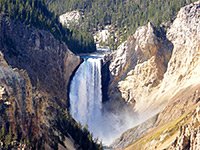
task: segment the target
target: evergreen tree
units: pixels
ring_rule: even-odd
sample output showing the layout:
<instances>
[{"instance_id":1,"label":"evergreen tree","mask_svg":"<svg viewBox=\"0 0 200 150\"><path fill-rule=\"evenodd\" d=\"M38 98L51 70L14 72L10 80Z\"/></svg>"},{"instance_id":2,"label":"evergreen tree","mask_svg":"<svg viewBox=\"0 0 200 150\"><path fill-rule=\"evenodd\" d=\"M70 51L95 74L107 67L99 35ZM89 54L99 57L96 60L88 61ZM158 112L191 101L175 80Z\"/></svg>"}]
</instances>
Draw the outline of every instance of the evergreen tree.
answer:
<instances>
[{"instance_id":1,"label":"evergreen tree","mask_svg":"<svg viewBox=\"0 0 200 150\"><path fill-rule=\"evenodd\" d=\"M4 140L6 133L5 129L5 125L3 124L0 131L0 140L4 141Z\"/></svg>"},{"instance_id":2,"label":"evergreen tree","mask_svg":"<svg viewBox=\"0 0 200 150\"><path fill-rule=\"evenodd\" d=\"M155 26L159 29L163 23L168 26L174 19L176 15L180 8L197 0L158 0L160 1L154 0L130 0L126 1L122 0L82 0L46 0L48 7L50 11L55 12L60 15L69 11L75 10L79 10L84 11L84 18L81 22L81 25L85 26L86 30L94 33L93 29L98 30L109 24L115 27L115 32L122 31L125 25L126 27L126 32L122 32L121 34L126 34L126 36L133 34L138 27L147 24L148 21L152 22ZM114 45L118 45L124 40L114 42ZM117 35L120 36L122 35Z\"/></svg>"},{"instance_id":3,"label":"evergreen tree","mask_svg":"<svg viewBox=\"0 0 200 150\"><path fill-rule=\"evenodd\" d=\"M88 34L87 32L89 31L85 30L81 30L81 32L76 32L78 31L71 30L64 28L58 20L58 16L51 12L47 9L45 0L14 0L16 1L8 0L0 0L0 12L2 12L6 13L9 17L15 21L20 21L28 25L34 26L38 28L50 31L57 39L63 41L68 45L69 49L75 53L81 52L80 53L88 52L92 52L96 50L96 46L93 44L94 42L93 38L89 39L85 38L84 41L86 42L77 42L77 37L81 36L83 34ZM74 34L73 38L72 34Z\"/></svg>"}]
</instances>

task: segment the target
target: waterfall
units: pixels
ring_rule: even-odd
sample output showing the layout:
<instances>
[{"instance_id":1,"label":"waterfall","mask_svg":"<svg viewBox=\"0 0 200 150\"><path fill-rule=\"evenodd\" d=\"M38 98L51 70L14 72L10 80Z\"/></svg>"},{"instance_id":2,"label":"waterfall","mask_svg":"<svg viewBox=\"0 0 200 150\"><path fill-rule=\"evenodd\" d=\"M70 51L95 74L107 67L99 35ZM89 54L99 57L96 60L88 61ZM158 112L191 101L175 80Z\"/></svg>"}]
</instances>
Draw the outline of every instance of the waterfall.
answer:
<instances>
[{"instance_id":1,"label":"waterfall","mask_svg":"<svg viewBox=\"0 0 200 150\"><path fill-rule=\"evenodd\" d=\"M87 124L89 129L93 134L95 138L98 137L101 141L102 139L104 144L109 144L124 131L129 128L133 125L132 121L134 117L127 108L123 110L118 111L117 108L114 112L106 110L102 111L102 99L101 68L101 59L89 56L89 58L85 58L83 63L79 67L74 76L71 82L69 95L70 101L70 112L74 119L78 122L80 121L82 125Z\"/></svg>"},{"instance_id":2,"label":"waterfall","mask_svg":"<svg viewBox=\"0 0 200 150\"><path fill-rule=\"evenodd\" d=\"M102 115L101 113L102 107L102 100L101 79L101 59L99 58L85 58L84 61L79 67L75 75L72 80L70 87L70 96L69 94L70 100L70 112L76 121L80 121L83 125L87 124L89 127L90 131L92 131L95 135L95 131L98 123Z\"/></svg>"}]
</instances>

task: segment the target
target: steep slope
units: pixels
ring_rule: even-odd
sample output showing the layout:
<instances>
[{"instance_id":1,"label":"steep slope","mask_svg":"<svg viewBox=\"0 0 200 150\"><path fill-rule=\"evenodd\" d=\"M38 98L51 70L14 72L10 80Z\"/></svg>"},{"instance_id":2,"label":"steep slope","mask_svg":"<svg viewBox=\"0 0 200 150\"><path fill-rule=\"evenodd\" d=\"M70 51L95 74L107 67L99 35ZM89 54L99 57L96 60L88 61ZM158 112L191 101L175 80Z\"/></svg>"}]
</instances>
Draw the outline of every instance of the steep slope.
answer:
<instances>
[{"instance_id":1,"label":"steep slope","mask_svg":"<svg viewBox=\"0 0 200 150\"><path fill-rule=\"evenodd\" d=\"M148 114L153 114L164 109L157 117L156 122L152 121L149 125L151 129L140 128L140 126L145 126L145 123L136 128L132 130L128 131L127 130L128 134L124 134L114 145L119 145L116 147L124 147L123 141L127 144L138 139L138 132L140 137L147 133L155 127L160 126L164 123L168 123L174 120L179 118L186 110L190 110L191 106L196 103L197 98L192 99L193 102L188 102L187 99L196 93L195 91L191 92L191 89L195 87L198 88L200 83L200 79L199 64L200 63L199 56L200 51L199 44L200 44L199 37L200 28L199 24L200 6L200 1L189 5L182 8L179 12L175 20L168 30L166 36L169 41L173 44L173 49L171 57L167 66L166 71L156 88L152 86L149 89L144 86L139 86L141 85L150 79L157 79L152 76L156 74L156 70L152 71L148 77L148 69L149 67L145 64L150 64L150 59L143 63L138 64L135 68L127 74L128 76L123 81L117 82L122 96L125 100L128 98L134 98L134 109L136 111L143 117L144 113L144 110L148 112ZM170 107L174 107L177 106L173 111L168 108ZM154 65L149 65L152 70ZM134 134L130 134L130 132L133 133L134 131L138 131ZM159 117L162 113L165 116ZM129 134L132 138L128 138ZM138 99L135 98L138 94ZM138 83L140 83L138 87ZM140 91L144 91L143 93ZM130 140L126 140L127 138Z\"/></svg>"},{"instance_id":2,"label":"steep slope","mask_svg":"<svg viewBox=\"0 0 200 150\"><path fill-rule=\"evenodd\" d=\"M122 134L122 136L116 140L113 144L114 147L127 147L127 150L142 149L149 149L155 149L160 147L164 145L165 145L169 146L175 139L180 126L184 125L184 124L190 120L191 115L195 108L199 105L200 89L200 85L195 85L197 86L192 86L180 91L172 98L170 103L159 113L152 118L148 119L148 120L132 129L128 130Z\"/></svg>"},{"instance_id":3,"label":"steep slope","mask_svg":"<svg viewBox=\"0 0 200 150\"><path fill-rule=\"evenodd\" d=\"M174 47L173 52L171 58L169 62L167 71L164 76L163 83L162 81L161 87L158 92L155 96L155 104L159 101L162 102L169 100L175 94L181 90L190 86L199 84L200 80L199 76L200 74L199 70L200 68L199 64L200 62L199 56L200 50L199 44L200 42L199 34L200 30L199 21L200 10L199 5L200 7L200 1L197 1L196 3L183 7L179 12L176 19L170 27L167 32L167 38L172 42Z\"/></svg>"},{"instance_id":4,"label":"steep slope","mask_svg":"<svg viewBox=\"0 0 200 150\"><path fill-rule=\"evenodd\" d=\"M157 37L158 33L151 23L147 23L149 25L138 28L135 34L126 41L121 45L119 46L117 51L112 54L110 63L109 67L110 75L110 82L108 88L108 95L110 102L115 101L120 101L124 100L128 103L132 105L134 109L137 113L142 112L149 106L147 105L143 105L145 101L146 104L151 103L150 99L150 95L156 91L157 91L163 78L165 72L167 68L167 64L170 58L172 49L173 49L173 45L164 37L163 38Z\"/></svg>"},{"instance_id":5,"label":"steep slope","mask_svg":"<svg viewBox=\"0 0 200 150\"><path fill-rule=\"evenodd\" d=\"M72 53L64 43L57 40L53 37L53 35L46 31L37 29L33 27L28 27L20 22L16 23L16 24L5 15L1 15L0 24L1 24L0 28L1 32L0 33L0 40L1 38L0 48L4 54L5 58L9 65L22 69L26 70L30 77L31 81L34 86L38 86L39 90L45 94L51 97L56 97L63 102L61 103L67 105L67 94L69 79L73 72L80 63L80 58Z\"/></svg>"},{"instance_id":6,"label":"steep slope","mask_svg":"<svg viewBox=\"0 0 200 150\"><path fill-rule=\"evenodd\" d=\"M182 88L185 88L191 85L198 83L200 79L198 78L199 74L199 37L198 12L199 14L198 2L193 7L193 4L181 9L176 19L170 28L167 33L167 39L159 39L154 33L153 28L150 28L150 23L146 28L145 26L138 29L135 34L120 46L117 51L113 54L109 69L111 73L110 91L108 92L111 99L116 99L114 95L120 95L113 91L114 89L119 88L121 95L124 100L133 104L136 111L141 112L147 108L142 106L145 101L146 107L158 109L157 105L163 104L177 92ZM172 56L171 54L172 48L173 50ZM168 62L171 55L169 63Z\"/></svg>"},{"instance_id":7,"label":"steep slope","mask_svg":"<svg viewBox=\"0 0 200 150\"><path fill-rule=\"evenodd\" d=\"M170 149L178 149L182 150L187 149L192 149L196 150L200 148L200 116L200 108L199 105L196 109L196 110L193 115L192 120L191 122L185 125L180 128L178 136L177 135L176 139L169 148Z\"/></svg>"},{"instance_id":8,"label":"steep slope","mask_svg":"<svg viewBox=\"0 0 200 150\"><path fill-rule=\"evenodd\" d=\"M189 5L181 9L178 14L177 17L167 32L167 38L173 43L174 47L172 56L168 65L168 69L165 75L163 83L161 89L166 90L164 91L175 89L179 89L190 86L190 85L197 84L200 82L199 74L200 74L199 70L200 68L199 64L200 60L200 46L199 48L200 40L200 34L199 36L200 31L199 20L200 10L199 6L200 6L199 1L197 2Z\"/></svg>"},{"instance_id":9,"label":"steep slope","mask_svg":"<svg viewBox=\"0 0 200 150\"><path fill-rule=\"evenodd\" d=\"M3 54L1 52L0 57L0 77L1 97L0 101L1 109L1 117L0 121L1 129L1 143L2 141L4 146L5 142L8 148L8 142L12 142L12 135L14 135L16 140L20 130L23 134L21 138L25 137L30 133L31 133L33 142L36 138L39 138L39 131L40 129L37 123L36 117L36 113L31 102L33 94L32 87L30 80L27 73L24 70L12 69L3 58ZM11 133L10 137L6 140L6 134L9 130ZM30 125L31 126L35 127L29 129ZM42 103L41 106L42 108Z\"/></svg>"},{"instance_id":10,"label":"steep slope","mask_svg":"<svg viewBox=\"0 0 200 150\"><path fill-rule=\"evenodd\" d=\"M7 0L1 0L0 3L0 12L3 13L7 14L10 18L16 22L20 21L20 22L25 24L28 26L32 26L51 32L55 38L64 42L67 44L71 51L75 53L86 53L93 52L97 49L96 48L92 34L91 34L87 31L82 32L84 31L79 32L78 30L70 30L62 26L58 19L58 16L48 10L46 5L45 0L17 0L13 1Z\"/></svg>"},{"instance_id":11,"label":"steep slope","mask_svg":"<svg viewBox=\"0 0 200 150\"><path fill-rule=\"evenodd\" d=\"M97 144L92 141L91 136L87 128L82 129L82 126L77 124L69 114L67 110L61 109L61 106L56 99L49 98L41 94L36 88L32 86L31 81L26 71L17 69L18 68L12 69L3 58L3 55L0 51L0 119L0 149L47 149L51 150L56 149L68 149L72 150L79 149L90 149L92 150L100 148Z\"/></svg>"}]
</instances>

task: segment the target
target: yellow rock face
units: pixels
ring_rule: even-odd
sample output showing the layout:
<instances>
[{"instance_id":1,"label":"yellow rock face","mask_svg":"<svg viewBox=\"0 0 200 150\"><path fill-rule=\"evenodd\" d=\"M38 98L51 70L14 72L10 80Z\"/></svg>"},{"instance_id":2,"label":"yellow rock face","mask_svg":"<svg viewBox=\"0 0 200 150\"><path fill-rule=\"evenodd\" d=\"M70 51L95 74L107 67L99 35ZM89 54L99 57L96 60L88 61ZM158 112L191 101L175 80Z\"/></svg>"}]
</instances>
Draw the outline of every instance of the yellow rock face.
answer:
<instances>
[{"instance_id":1,"label":"yellow rock face","mask_svg":"<svg viewBox=\"0 0 200 150\"><path fill-rule=\"evenodd\" d=\"M143 112L151 105L151 101L148 97L153 93L158 90L160 84L167 69L167 64L169 60L171 55L171 51L173 47L171 43L166 40L164 41L155 34L156 31L150 22L149 25L138 28L134 35L124 42L113 55L113 59L110 65L110 71L113 78L114 78L111 83L109 88L112 94L113 89L118 88L121 94L122 99L131 104L136 112ZM115 99L115 94L111 95L111 99Z\"/></svg>"},{"instance_id":2,"label":"yellow rock face","mask_svg":"<svg viewBox=\"0 0 200 150\"><path fill-rule=\"evenodd\" d=\"M192 85L198 84L200 81L200 35L199 14L200 16L199 2L186 6L180 10L177 17L171 26L167 31L166 38L160 38L155 34L156 32L151 24L138 28L134 35L121 45L119 47L117 51L113 54L113 58L110 69L113 79L109 87L112 94L110 97L114 99L114 92L112 93L113 89L118 88L120 91L122 99L131 104L136 112L142 114L150 112L157 113L167 104L169 99L179 91Z\"/></svg>"}]
</instances>

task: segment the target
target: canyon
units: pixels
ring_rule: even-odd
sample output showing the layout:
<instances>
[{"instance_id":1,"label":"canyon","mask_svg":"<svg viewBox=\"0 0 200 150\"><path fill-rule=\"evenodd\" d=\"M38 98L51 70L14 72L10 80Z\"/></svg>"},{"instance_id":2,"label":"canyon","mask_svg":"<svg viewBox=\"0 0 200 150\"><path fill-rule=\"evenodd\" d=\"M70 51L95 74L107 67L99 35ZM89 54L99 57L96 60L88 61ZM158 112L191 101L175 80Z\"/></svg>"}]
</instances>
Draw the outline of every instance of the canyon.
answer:
<instances>
[{"instance_id":1,"label":"canyon","mask_svg":"<svg viewBox=\"0 0 200 150\"><path fill-rule=\"evenodd\" d=\"M24 140L31 140L23 143L12 144L10 140L7 144L0 139L0 146L17 147L29 149L34 148L38 149L42 148L49 149L99 149L97 135L101 138L107 137L104 143L115 149L187 149L191 148L196 149L199 145L199 125L200 75L200 27L199 23L200 11L200 0L180 9L175 19L168 29L164 32L156 29L152 23L139 27L134 34L125 41L113 52L105 53L101 59L87 58L73 54L68 48L66 44L54 38L52 34L47 31L43 30L11 20L7 15L1 13L0 22L0 105L1 117L0 124L3 132L5 128L7 133L13 131L13 138L19 136ZM79 19L80 15L75 12L69 16ZM98 130L105 130L106 135L101 136ZM94 135L89 133L88 129L93 131ZM109 136L109 132L116 133ZM110 144L115 137L116 139ZM101 119L105 119L103 123Z\"/></svg>"}]
</instances>

